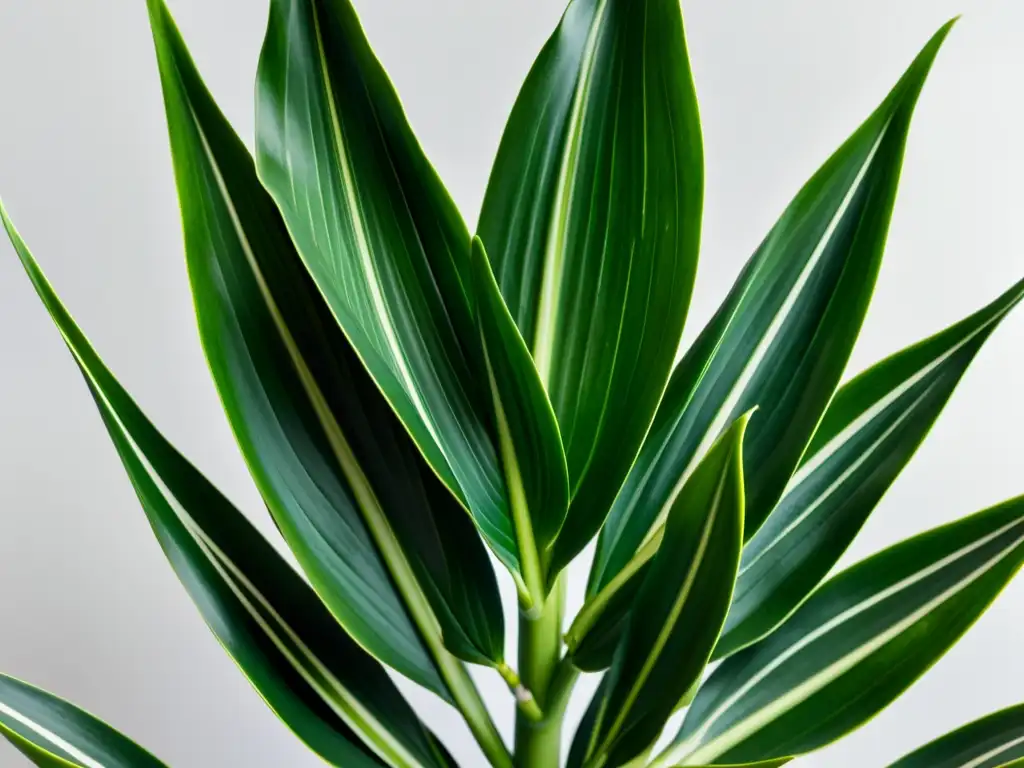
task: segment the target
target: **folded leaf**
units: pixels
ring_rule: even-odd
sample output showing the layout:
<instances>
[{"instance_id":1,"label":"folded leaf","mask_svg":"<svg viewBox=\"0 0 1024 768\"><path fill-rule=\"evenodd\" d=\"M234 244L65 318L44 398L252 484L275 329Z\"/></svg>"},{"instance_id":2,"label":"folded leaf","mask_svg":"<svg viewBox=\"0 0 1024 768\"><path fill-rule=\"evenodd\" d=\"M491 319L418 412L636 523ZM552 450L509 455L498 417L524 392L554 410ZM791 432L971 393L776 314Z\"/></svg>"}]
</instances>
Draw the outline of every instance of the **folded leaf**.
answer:
<instances>
[{"instance_id":1,"label":"folded leaf","mask_svg":"<svg viewBox=\"0 0 1024 768\"><path fill-rule=\"evenodd\" d=\"M697 259L703 186L702 148L697 105L686 52L679 3L675 0L573 0L534 64L513 108L493 167L480 218L479 232L489 251L497 281L521 333L530 346L557 415L567 456L572 505L554 550L552 577L594 537L646 434L674 360L690 298Z\"/></svg>"},{"instance_id":2,"label":"folded leaf","mask_svg":"<svg viewBox=\"0 0 1024 768\"><path fill-rule=\"evenodd\" d=\"M669 514L664 539L639 591L624 635L618 646L608 675L609 685L597 717L591 759L594 765L610 768L623 765L652 746L682 697L699 679L713 649L726 616L742 546L744 494L742 457L743 437L750 415L744 415L721 437L683 489Z\"/></svg>"},{"instance_id":3,"label":"folded leaf","mask_svg":"<svg viewBox=\"0 0 1024 768\"><path fill-rule=\"evenodd\" d=\"M369 46L349 0L273 0L257 78L257 164L261 178L279 206L304 262L359 356L432 467L469 510L496 555L518 576L519 559L499 461L489 423L490 401L478 359L479 340L472 313L468 230L409 128L395 92Z\"/></svg>"},{"instance_id":4,"label":"folded leaf","mask_svg":"<svg viewBox=\"0 0 1024 768\"><path fill-rule=\"evenodd\" d=\"M909 754L892 764L889 768L997 768L1014 764L1016 760L1024 759L1024 703L993 713L949 733Z\"/></svg>"},{"instance_id":5,"label":"folded leaf","mask_svg":"<svg viewBox=\"0 0 1024 768\"><path fill-rule=\"evenodd\" d=\"M0 733L36 765L51 768L167 768L162 762L105 723L75 706L47 692L0 673Z\"/></svg>"},{"instance_id":6,"label":"folded leaf","mask_svg":"<svg viewBox=\"0 0 1024 768\"><path fill-rule=\"evenodd\" d=\"M496 580L485 549L468 516L426 464L343 335L293 247L276 207L258 180L252 159L206 90L164 5L150 2L180 198L189 271L202 343L216 384L242 452L278 526L322 599L354 638L386 664L447 697L428 639L439 622L447 649L470 662L495 663L503 659L504 629Z\"/></svg>"},{"instance_id":7,"label":"folded leaf","mask_svg":"<svg viewBox=\"0 0 1024 768\"><path fill-rule=\"evenodd\" d=\"M104 365L59 300L1 207L4 224L26 271L83 374L161 547L213 633L262 697L289 728L326 762L346 768L361 766L443 767L451 764L439 745L418 719L379 663L348 637L313 592L237 509L164 439Z\"/></svg>"},{"instance_id":8,"label":"folded leaf","mask_svg":"<svg viewBox=\"0 0 1024 768\"><path fill-rule=\"evenodd\" d=\"M723 661L700 689L673 744L654 763L655 767L767 760L809 752L835 740L865 723L899 696L957 642L1024 563L1024 496L902 542L864 561L826 582L797 612L769 637Z\"/></svg>"},{"instance_id":9,"label":"folded leaf","mask_svg":"<svg viewBox=\"0 0 1024 768\"><path fill-rule=\"evenodd\" d=\"M732 607L714 656L722 658L768 634L802 602L836 564L878 502L920 445L979 349L1001 320L1024 297L1024 280L984 308L942 332L880 362L840 388L778 507L745 547Z\"/></svg>"},{"instance_id":10,"label":"folded leaf","mask_svg":"<svg viewBox=\"0 0 1024 768\"><path fill-rule=\"evenodd\" d=\"M882 104L801 189L746 266L722 306L674 371L650 432L601 533L588 590L591 595L603 588L663 522L675 497L718 434L740 414L757 405L745 443L747 505L745 531L748 538L757 531L781 495L837 386L866 312L882 256L912 112L923 83L952 21L932 38Z\"/></svg>"},{"instance_id":11,"label":"folded leaf","mask_svg":"<svg viewBox=\"0 0 1024 768\"><path fill-rule=\"evenodd\" d=\"M544 572L548 551L563 523L568 505L568 482L565 458L555 417L528 350L508 312L493 276L483 244L477 237L473 240L474 290L487 376L492 395L495 421L525 582L533 602L541 605L547 594Z\"/></svg>"}]
</instances>

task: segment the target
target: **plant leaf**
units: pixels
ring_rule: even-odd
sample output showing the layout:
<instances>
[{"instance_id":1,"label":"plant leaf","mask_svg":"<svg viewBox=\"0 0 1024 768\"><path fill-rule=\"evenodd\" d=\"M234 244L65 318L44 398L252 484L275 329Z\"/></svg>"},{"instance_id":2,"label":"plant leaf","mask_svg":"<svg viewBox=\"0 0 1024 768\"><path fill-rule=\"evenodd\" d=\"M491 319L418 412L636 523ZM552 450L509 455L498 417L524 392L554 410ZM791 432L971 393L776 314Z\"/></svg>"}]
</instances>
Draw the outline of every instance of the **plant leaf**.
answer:
<instances>
[{"instance_id":1,"label":"plant leaf","mask_svg":"<svg viewBox=\"0 0 1024 768\"><path fill-rule=\"evenodd\" d=\"M1024 563L1024 497L1020 497L892 546L829 580L776 631L758 643L723 661L700 689L673 744L652 765L657 766L739 762L798 755L819 748L852 731L889 705L958 641Z\"/></svg>"},{"instance_id":2,"label":"plant leaf","mask_svg":"<svg viewBox=\"0 0 1024 768\"><path fill-rule=\"evenodd\" d=\"M104 365L59 300L1 207L5 227L29 276L83 374L161 547L210 629L269 706L296 735L328 762L346 768L383 765L443 768L451 763L413 712L381 666L345 634L313 592L236 508L163 438Z\"/></svg>"},{"instance_id":3,"label":"plant leaf","mask_svg":"<svg viewBox=\"0 0 1024 768\"><path fill-rule=\"evenodd\" d=\"M747 264L722 306L674 371L651 430L602 530L588 588L591 596L604 587L663 522L676 494L719 433L740 414L758 405L745 445L747 491L746 536L753 536L777 502L834 392L864 318L881 259L913 108L938 49L950 29L951 21L936 33L882 104L804 186Z\"/></svg>"},{"instance_id":4,"label":"plant leaf","mask_svg":"<svg viewBox=\"0 0 1024 768\"><path fill-rule=\"evenodd\" d=\"M574 734L566 764L566 768L584 768L588 756L596 746L592 741L598 737L595 730L607 693L610 681L609 677L605 675L596 689Z\"/></svg>"},{"instance_id":5,"label":"plant leaf","mask_svg":"<svg viewBox=\"0 0 1024 768\"><path fill-rule=\"evenodd\" d=\"M495 555L518 577L519 561L499 460L488 421L490 395L480 383L479 339L472 313L468 230L409 128L395 92L369 46L349 0L273 0L257 78L256 162L262 180L278 205L305 264L358 355L433 468L470 511Z\"/></svg>"},{"instance_id":6,"label":"plant leaf","mask_svg":"<svg viewBox=\"0 0 1024 768\"><path fill-rule=\"evenodd\" d=\"M666 524L665 537L638 594L628 624L608 674L609 684L594 728L592 764L612 768L627 763L652 745L680 700L699 679L713 649L728 610L743 540L743 436L750 415L745 414L717 441L679 495Z\"/></svg>"},{"instance_id":7,"label":"plant leaf","mask_svg":"<svg viewBox=\"0 0 1024 768\"><path fill-rule=\"evenodd\" d=\"M256 482L278 526L322 599L352 636L383 662L447 698L448 692L420 633L439 622L447 649L469 662L496 663L503 659L504 627L494 572L470 519L426 464L359 361L296 254L275 206L260 184L251 157L209 95L163 3L150 3L184 226L189 273L203 347L229 420Z\"/></svg>"},{"instance_id":8,"label":"plant leaf","mask_svg":"<svg viewBox=\"0 0 1024 768\"><path fill-rule=\"evenodd\" d=\"M889 768L996 768L1013 764L1020 759L1024 759L1024 703L988 715L949 733L916 750L893 763Z\"/></svg>"},{"instance_id":9,"label":"plant leaf","mask_svg":"<svg viewBox=\"0 0 1024 768\"><path fill-rule=\"evenodd\" d=\"M987 306L949 328L886 359L856 377L838 391L776 510L745 547L732 606L714 657L722 658L766 635L798 607L838 561L876 505L919 447L979 349L999 323L1024 295L1023 280Z\"/></svg>"},{"instance_id":10,"label":"plant leaf","mask_svg":"<svg viewBox=\"0 0 1024 768\"><path fill-rule=\"evenodd\" d=\"M476 305L487 375L491 391L500 447L525 580L535 602L542 603L547 591L543 573L546 563L535 558L535 553L547 553L564 520L568 505L568 480L565 458L555 416L526 346L505 305L490 268L486 252L480 238L474 238L472 251Z\"/></svg>"},{"instance_id":11,"label":"plant leaf","mask_svg":"<svg viewBox=\"0 0 1024 768\"><path fill-rule=\"evenodd\" d=\"M35 764L47 768L165 768L165 764L99 719L55 695L0 673L0 733Z\"/></svg>"},{"instance_id":12,"label":"plant leaf","mask_svg":"<svg viewBox=\"0 0 1024 768\"><path fill-rule=\"evenodd\" d=\"M478 227L491 257L497 281L521 333L528 342L558 418L567 457L572 504L554 551L552 578L594 537L642 442L663 391L677 349L691 293L697 258L703 185L703 161L697 104L688 62L679 3L674 0L573 0L534 64L513 108L493 167Z\"/></svg>"}]
</instances>

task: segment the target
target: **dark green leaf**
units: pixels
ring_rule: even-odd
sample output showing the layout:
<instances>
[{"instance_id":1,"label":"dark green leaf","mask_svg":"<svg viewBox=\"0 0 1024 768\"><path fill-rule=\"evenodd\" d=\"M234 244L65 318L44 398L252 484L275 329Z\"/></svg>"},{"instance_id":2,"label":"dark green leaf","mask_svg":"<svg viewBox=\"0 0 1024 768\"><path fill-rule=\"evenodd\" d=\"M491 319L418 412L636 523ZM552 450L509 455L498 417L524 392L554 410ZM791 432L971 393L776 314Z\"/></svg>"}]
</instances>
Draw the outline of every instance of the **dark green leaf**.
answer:
<instances>
[{"instance_id":1,"label":"dark green leaf","mask_svg":"<svg viewBox=\"0 0 1024 768\"><path fill-rule=\"evenodd\" d=\"M539 55L517 99L497 155L482 210L479 230L491 256L497 281L521 333L530 346L557 415L567 456L572 504L554 551L552 577L595 535L640 446L660 399L676 352L690 298L697 259L703 186L702 148L698 115L678 0L572 0L560 24Z\"/></svg>"},{"instance_id":2,"label":"dark green leaf","mask_svg":"<svg viewBox=\"0 0 1024 768\"><path fill-rule=\"evenodd\" d=\"M527 348L506 308L490 268L486 252L479 238L473 238L474 283L477 314L500 449L519 548L524 579L534 601L541 605L547 591L543 574L549 549L562 525L568 507L568 481L565 458L555 416Z\"/></svg>"},{"instance_id":3,"label":"dark green leaf","mask_svg":"<svg viewBox=\"0 0 1024 768\"><path fill-rule=\"evenodd\" d=\"M269 25L260 61L257 86L257 164L261 178L279 206L304 262L355 350L432 467L469 510L494 552L518 577L519 559L499 460L489 422L490 396L481 380L478 335L471 311L470 234L411 132L395 92L369 46L349 0L272 0Z\"/></svg>"},{"instance_id":4,"label":"dark green leaf","mask_svg":"<svg viewBox=\"0 0 1024 768\"><path fill-rule=\"evenodd\" d=\"M609 679L607 674L601 681L593 695L574 735L567 761L566 768L584 768L587 757L597 745L592 742L597 736L595 728L608 689Z\"/></svg>"},{"instance_id":5,"label":"dark green leaf","mask_svg":"<svg viewBox=\"0 0 1024 768\"><path fill-rule=\"evenodd\" d=\"M947 734L903 757L892 764L889 768L997 768L1014 764L1020 759L1024 759L1024 703L986 716Z\"/></svg>"},{"instance_id":6,"label":"dark green leaf","mask_svg":"<svg viewBox=\"0 0 1024 768\"><path fill-rule=\"evenodd\" d=\"M743 436L750 415L744 415L716 442L677 498L666 524L664 540L644 579L608 675L609 684L596 721L592 765L612 768L623 765L651 747L680 700L699 679L721 630L729 605L743 541Z\"/></svg>"},{"instance_id":7,"label":"dark green leaf","mask_svg":"<svg viewBox=\"0 0 1024 768\"><path fill-rule=\"evenodd\" d=\"M162 762L105 723L75 706L47 692L0 673L0 733L35 764L47 768L167 768Z\"/></svg>"},{"instance_id":8,"label":"dark green leaf","mask_svg":"<svg viewBox=\"0 0 1024 768\"><path fill-rule=\"evenodd\" d=\"M469 661L495 664L503 659L503 621L494 572L470 518L427 466L343 335L295 251L274 204L258 180L252 159L207 92L165 7L154 1L151 7L182 212L190 278L204 350L239 446L278 526L325 603L354 638L388 665L446 697L448 692L437 671L430 639L437 618L448 650Z\"/></svg>"},{"instance_id":9,"label":"dark green leaf","mask_svg":"<svg viewBox=\"0 0 1024 768\"><path fill-rule=\"evenodd\" d=\"M1024 563L1024 496L897 544L827 581L779 629L758 643L723 661L701 688L674 743L652 764L658 768L677 765L764 760L805 753L830 743L865 723L900 695L958 641Z\"/></svg>"},{"instance_id":10,"label":"dark green leaf","mask_svg":"<svg viewBox=\"0 0 1024 768\"><path fill-rule=\"evenodd\" d=\"M59 300L1 207L6 228L29 276L83 374L162 549L212 631L269 706L310 748L331 764L353 768L360 766L447 766L448 759L394 686L383 667L347 636L315 594L247 520L201 474L164 439L104 365Z\"/></svg>"},{"instance_id":11,"label":"dark green leaf","mask_svg":"<svg viewBox=\"0 0 1024 768\"><path fill-rule=\"evenodd\" d=\"M778 507L744 549L732 607L714 656L722 658L768 634L802 602L836 564L874 508L926 436L969 364L996 326L1024 295L1024 280L984 308L942 332L884 360L845 384L838 392Z\"/></svg>"},{"instance_id":12,"label":"dark green leaf","mask_svg":"<svg viewBox=\"0 0 1024 768\"><path fill-rule=\"evenodd\" d=\"M676 494L720 432L740 414L757 405L745 445L747 507L745 531L748 538L757 531L781 495L836 388L867 309L883 251L912 112L932 62L950 27L948 23L933 37L883 103L803 187L745 267L728 297L674 372L650 432L603 528L587 592L592 595L608 584L664 520Z\"/></svg>"}]
</instances>

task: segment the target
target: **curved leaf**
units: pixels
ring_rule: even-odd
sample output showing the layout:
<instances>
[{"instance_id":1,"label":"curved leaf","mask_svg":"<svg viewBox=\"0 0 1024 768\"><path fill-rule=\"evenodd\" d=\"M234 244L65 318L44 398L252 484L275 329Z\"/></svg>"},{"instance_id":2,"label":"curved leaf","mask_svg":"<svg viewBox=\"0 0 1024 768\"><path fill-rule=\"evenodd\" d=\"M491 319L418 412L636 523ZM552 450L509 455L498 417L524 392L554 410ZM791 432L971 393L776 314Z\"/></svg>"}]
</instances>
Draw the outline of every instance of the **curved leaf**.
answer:
<instances>
[{"instance_id":1,"label":"curved leaf","mask_svg":"<svg viewBox=\"0 0 1024 768\"><path fill-rule=\"evenodd\" d=\"M205 88L164 5L150 2L183 220L189 272L203 347L228 417L249 467L278 526L325 603L354 638L386 664L446 697L449 693L436 668L433 626L439 621L446 647L465 660L493 664L503 660L504 629L496 580L486 552L468 516L430 470L355 355L294 250L277 210L258 180L252 160Z\"/></svg>"},{"instance_id":2,"label":"curved leaf","mask_svg":"<svg viewBox=\"0 0 1024 768\"><path fill-rule=\"evenodd\" d=\"M83 374L161 547L210 629L269 706L296 735L328 762L346 768L381 765L442 768L450 762L394 686L383 667L349 638L311 590L238 510L164 439L104 365L59 300L1 207L4 224L29 276Z\"/></svg>"},{"instance_id":3,"label":"curved leaf","mask_svg":"<svg viewBox=\"0 0 1024 768\"><path fill-rule=\"evenodd\" d=\"M99 719L54 695L0 673L0 733L36 765L52 768L165 768L165 764Z\"/></svg>"},{"instance_id":4,"label":"curved leaf","mask_svg":"<svg viewBox=\"0 0 1024 768\"><path fill-rule=\"evenodd\" d=\"M369 46L349 0L272 0L269 24L259 66L257 85L257 165L261 178L280 209L304 262L355 350L432 467L469 510L495 554L518 576L519 560L495 442L489 426L489 395L479 376L478 337L472 314L468 230L409 129L395 91Z\"/></svg>"},{"instance_id":5,"label":"curved leaf","mask_svg":"<svg viewBox=\"0 0 1024 768\"><path fill-rule=\"evenodd\" d=\"M1024 496L892 546L829 580L771 636L723 661L700 689L673 744L652 764L658 767L765 760L812 751L854 730L890 704L958 641L1024 563Z\"/></svg>"},{"instance_id":6,"label":"curved leaf","mask_svg":"<svg viewBox=\"0 0 1024 768\"><path fill-rule=\"evenodd\" d=\"M714 647L728 610L743 540L744 493L742 455L744 434L750 414L742 416L720 439L688 481L670 512L662 544L643 582L608 675L609 684L596 721L591 760L594 766L621 766L651 747L684 694L698 681Z\"/></svg>"},{"instance_id":7,"label":"curved leaf","mask_svg":"<svg viewBox=\"0 0 1024 768\"><path fill-rule=\"evenodd\" d=\"M528 350L507 310L491 271L485 249L479 238L474 238L472 253L476 308L499 442L524 577L532 602L542 605L546 594L546 555L564 521L568 505L568 480L564 453L555 417Z\"/></svg>"},{"instance_id":8,"label":"curved leaf","mask_svg":"<svg viewBox=\"0 0 1024 768\"><path fill-rule=\"evenodd\" d=\"M889 768L996 768L1013 764L1024 758L1024 703L988 715L947 734L903 757L892 764Z\"/></svg>"},{"instance_id":9,"label":"curved leaf","mask_svg":"<svg viewBox=\"0 0 1024 768\"><path fill-rule=\"evenodd\" d=\"M765 636L795 610L836 564L881 498L920 445L979 349L1001 320L1024 296L1023 280L986 307L940 333L895 354L852 379L838 391L776 510L745 547L732 606L714 657L722 658Z\"/></svg>"},{"instance_id":10,"label":"curved leaf","mask_svg":"<svg viewBox=\"0 0 1024 768\"><path fill-rule=\"evenodd\" d=\"M513 108L493 167L480 218L479 233L489 250L497 281L521 333L528 342L558 418L565 447L573 502L554 551L552 578L592 539L635 457L661 397L677 349L688 305L697 261L703 188L702 148L696 99L688 62L679 3L675 0L573 0L534 64Z\"/></svg>"},{"instance_id":11,"label":"curved leaf","mask_svg":"<svg viewBox=\"0 0 1024 768\"><path fill-rule=\"evenodd\" d=\"M840 379L867 308L883 252L911 116L928 71L952 21L932 38L882 104L803 187L747 264L722 306L674 371L652 428L602 530L588 588L594 595L610 581L663 522L676 495L717 435L740 414L758 405L745 445L744 463L748 469L745 531L748 538L759 529L791 476Z\"/></svg>"}]
</instances>

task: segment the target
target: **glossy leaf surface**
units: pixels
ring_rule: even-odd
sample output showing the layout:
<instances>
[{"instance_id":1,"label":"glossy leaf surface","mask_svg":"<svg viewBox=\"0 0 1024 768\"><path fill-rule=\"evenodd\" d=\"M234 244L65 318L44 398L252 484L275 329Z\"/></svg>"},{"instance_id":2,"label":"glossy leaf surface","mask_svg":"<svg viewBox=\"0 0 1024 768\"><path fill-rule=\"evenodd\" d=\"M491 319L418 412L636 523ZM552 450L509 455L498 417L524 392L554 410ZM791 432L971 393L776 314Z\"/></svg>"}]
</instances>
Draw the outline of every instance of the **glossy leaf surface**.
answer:
<instances>
[{"instance_id":1,"label":"glossy leaf surface","mask_svg":"<svg viewBox=\"0 0 1024 768\"><path fill-rule=\"evenodd\" d=\"M747 503L745 531L748 538L757 531L781 495L836 388L865 314L880 264L913 109L932 62L951 25L946 25L934 36L881 105L803 187L750 260L719 310L674 371L650 432L602 531L587 593L593 594L606 585L663 522L672 501L717 435L740 414L758 405L745 444Z\"/></svg>"},{"instance_id":2,"label":"glossy leaf surface","mask_svg":"<svg viewBox=\"0 0 1024 768\"><path fill-rule=\"evenodd\" d=\"M1013 764L1024 758L1024 705L1017 705L986 716L947 734L905 756L891 765L890 768L996 768Z\"/></svg>"},{"instance_id":3,"label":"glossy leaf surface","mask_svg":"<svg viewBox=\"0 0 1024 768\"><path fill-rule=\"evenodd\" d=\"M354 768L361 766L448 766L448 759L394 686L383 667L348 637L313 592L237 509L164 439L104 365L59 300L5 214L4 223L29 276L83 374L161 547L210 629L269 706L311 749L332 765Z\"/></svg>"},{"instance_id":4,"label":"glossy leaf surface","mask_svg":"<svg viewBox=\"0 0 1024 768\"><path fill-rule=\"evenodd\" d=\"M0 673L0 733L35 764L48 768L166 768L165 764L102 721L66 701L47 692Z\"/></svg>"},{"instance_id":5,"label":"glossy leaf surface","mask_svg":"<svg viewBox=\"0 0 1024 768\"><path fill-rule=\"evenodd\" d=\"M766 635L800 604L836 564L878 502L921 444L975 355L996 326L1024 295L1022 281L984 308L951 327L880 362L839 389L777 509L745 547L730 614L714 656L722 658Z\"/></svg>"},{"instance_id":6,"label":"glossy leaf surface","mask_svg":"<svg viewBox=\"0 0 1024 768\"><path fill-rule=\"evenodd\" d=\"M353 347L435 471L468 508L495 554L518 576L519 562L500 464L489 420L490 397L481 375L478 336L471 308L470 236L455 207L413 136L392 85L372 52L349 0L273 0L257 78L257 164L260 176L279 207L301 256Z\"/></svg>"},{"instance_id":7,"label":"glossy leaf surface","mask_svg":"<svg viewBox=\"0 0 1024 768\"><path fill-rule=\"evenodd\" d=\"M854 730L891 703L956 643L1024 563L1024 496L894 545L829 580L772 635L724 661L701 687L672 746L653 764L657 766L742 762L796 755L814 750Z\"/></svg>"},{"instance_id":8,"label":"glossy leaf surface","mask_svg":"<svg viewBox=\"0 0 1024 768\"><path fill-rule=\"evenodd\" d=\"M680 700L699 679L713 649L726 616L742 545L744 495L742 456L743 436L749 416L745 414L721 437L683 489L669 514L664 540L639 590L626 630L608 674L609 684L597 720L592 759L595 765L620 766L641 754L652 745Z\"/></svg>"},{"instance_id":9,"label":"glossy leaf surface","mask_svg":"<svg viewBox=\"0 0 1024 768\"><path fill-rule=\"evenodd\" d=\"M702 148L696 100L687 57L679 4L674 0L573 0L534 64L513 108L493 167L478 229L491 257L496 279L521 333L529 345L558 418L567 457L572 506L553 553L554 575L595 535L640 446L665 385L676 352L690 298L697 259L703 186Z\"/></svg>"},{"instance_id":10,"label":"glossy leaf surface","mask_svg":"<svg viewBox=\"0 0 1024 768\"><path fill-rule=\"evenodd\" d=\"M153 21L183 219L187 259L202 343L229 420L254 478L278 526L325 603L353 637L385 663L445 697L449 694L435 666L433 650L423 638L439 622L445 644L456 655L476 663L503 660L503 621L493 568L469 517L426 464L346 340L295 251L274 204L258 180L251 157L211 99L165 9L154 2Z\"/></svg>"},{"instance_id":11,"label":"glossy leaf surface","mask_svg":"<svg viewBox=\"0 0 1024 768\"><path fill-rule=\"evenodd\" d=\"M487 254L479 238L474 238L472 253L476 309L502 459L526 585L536 603L542 603L547 591L544 571L548 552L563 523L568 505L568 481L565 458L555 416L526 346L504 303L490 268Z\"/></svg>"}]
</instances>

